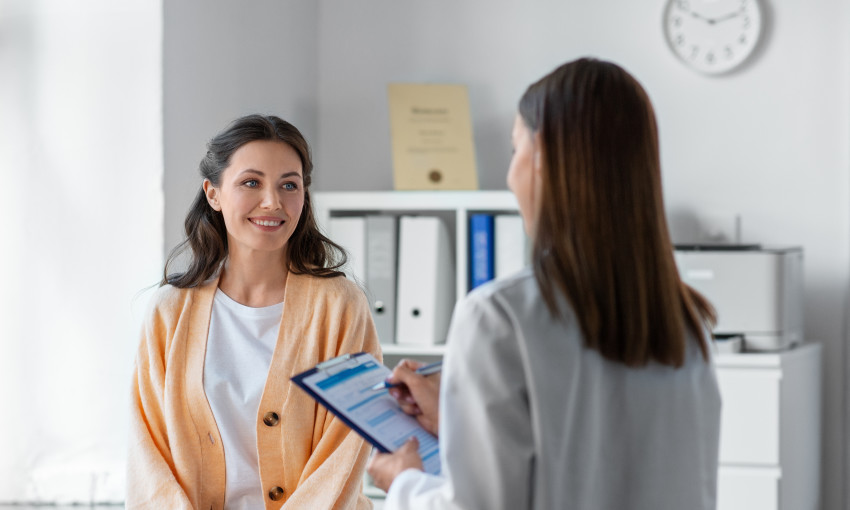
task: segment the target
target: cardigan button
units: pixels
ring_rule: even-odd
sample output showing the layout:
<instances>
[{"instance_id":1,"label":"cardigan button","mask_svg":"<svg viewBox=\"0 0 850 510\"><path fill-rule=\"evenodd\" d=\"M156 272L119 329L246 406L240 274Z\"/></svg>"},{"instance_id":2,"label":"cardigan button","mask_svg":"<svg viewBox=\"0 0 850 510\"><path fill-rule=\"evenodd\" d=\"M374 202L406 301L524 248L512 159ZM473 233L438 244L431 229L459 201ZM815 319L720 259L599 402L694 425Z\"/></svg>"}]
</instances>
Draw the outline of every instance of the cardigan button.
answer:
<instances>
[{"instance_id":1,"label":"cardigan button","mask_svg":"<svg viewBox=\"0 0 850 510\"><path fill-rule=\"evenodd\" d=\"M276 426L279 422L279 417L277 413L273 412L269 412L264 415L263 420L264 424L270 427Z\"/></svg>"},{"instance_id":2,"label":"cardigan button","mask_svg":"<svg viewBox=\"0 0 850 510\"><path fill-rule=\"evenodd\" d=\"M283 499L284 494L284 490L280 487L274 487L274 488L270 490L268 494L270 499L273 501L278 501L282 499Z\"/></svg>"}]
</instances>

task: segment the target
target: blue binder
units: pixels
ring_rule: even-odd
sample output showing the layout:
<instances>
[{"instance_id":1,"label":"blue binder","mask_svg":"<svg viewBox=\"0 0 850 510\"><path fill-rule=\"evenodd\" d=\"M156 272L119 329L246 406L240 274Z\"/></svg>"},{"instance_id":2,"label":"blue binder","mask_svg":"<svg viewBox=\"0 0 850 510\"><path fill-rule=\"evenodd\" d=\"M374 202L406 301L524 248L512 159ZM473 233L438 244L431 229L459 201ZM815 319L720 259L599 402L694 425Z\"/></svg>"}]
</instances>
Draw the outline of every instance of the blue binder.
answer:
<instances>
[{"instance_id":1,"label":"blue binder","mask_svg":"<svg viewBox=\"0 0 850 510\"><path fill-rule=\"evenodd\" d=\"M472 214L469 221L469 244L470 248L469 255L470 262L469 271L469 286L470 290L493 279L495 275L494 252L494 219L492 214Z\"/></svg>"}]
</instances>

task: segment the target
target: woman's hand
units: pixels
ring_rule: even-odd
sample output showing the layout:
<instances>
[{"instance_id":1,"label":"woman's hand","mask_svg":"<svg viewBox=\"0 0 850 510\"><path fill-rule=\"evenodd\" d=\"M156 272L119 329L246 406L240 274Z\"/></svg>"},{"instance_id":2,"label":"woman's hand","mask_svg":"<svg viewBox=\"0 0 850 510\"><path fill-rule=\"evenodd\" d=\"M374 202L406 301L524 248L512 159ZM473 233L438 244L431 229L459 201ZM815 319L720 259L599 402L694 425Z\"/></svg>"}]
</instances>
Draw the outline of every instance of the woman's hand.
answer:
<instances>
[{"instance_id":1,"label":"woman's hand","mask_svg":"<svg viewBox=\"0 0 850 510\"><path fill-rule=\"evenodd\" d=\"M427 376L416 374L415 370L424 364L416 361L404 359L399 362L387 381L393 384L400 384L400 386L389 389L389 393L396 399L404 412L415 417L422 427L437 437L438 433L440 373Z\"/></svg>"},{"instance_id":2,"label":"woman's hand","mask_svg":"<svg viewBox=\"0 0 850 510\"><path fill-rule=\"evenodd\" d=\"M400 448L392 453L378 453L374 455L367 466L367 471L372 478L375 486L387 492L390 486L395 478L404 470L411 468L423 470L423 466L422 461L418 453L419 444L417 438L413 437Z\"/></svg>"}]
</instances>

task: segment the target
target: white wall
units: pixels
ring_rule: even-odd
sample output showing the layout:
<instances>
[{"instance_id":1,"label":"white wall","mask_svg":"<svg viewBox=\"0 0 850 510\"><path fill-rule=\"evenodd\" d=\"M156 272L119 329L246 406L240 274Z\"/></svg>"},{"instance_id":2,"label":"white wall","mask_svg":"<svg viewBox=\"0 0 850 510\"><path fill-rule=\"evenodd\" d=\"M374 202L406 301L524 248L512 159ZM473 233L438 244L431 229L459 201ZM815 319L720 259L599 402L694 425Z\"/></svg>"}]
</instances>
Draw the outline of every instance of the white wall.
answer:
<instances>
[{"instance_id":1,"label":"white wall","mask_svg":"<svg viewBox=\"0 0 850 510\"><path fill-rule=\"evenodd\" d=\"M767 39L755 59L743 70L729 76L708 78L684 68L665 46L660 25L664 0L643 1L615 0L574 2L489 0L410 2L374 0L355 2L320 2L319 105L316 184L323 190L392 190L391 155L385 90L387 81L461 82L469 86L481 188L502 189L510 152L509 131L518 98L526 86L560 63L586 54L613 60L630 70L644 85L655 104L660 126L665 192L672 225L688 226L697 221L730 221L735 214L741 214L744 242L803 245L805 252L806 336L825 345L824 508L841 508L845 472L843 460L845 339L844 322L848 284L850 198L850 57L847 2L764 1L769 14ZM684 241L691 233L678 227L673 234Z\"/></svg>"},{"instance_id":2,"label":"white wall","mask_svg":"<svg viewBox=\"0 0 850 510\"><path fill-rule=\"evenodd\" d=\"M131 368L138 339L139 321L146 304L142 291L157 280L162 254L161 45L161 2L145 0L82 0L71 3L60 0L6 0L0 10L0 193L0 231L2 235L0 297L0 502L81 503L123 500Z\"/></svg>"},{"instance_id":3,"label":"white wall","mask_svg":"<svg viewBox=\"0 0 850 510\"><path fill-rule=\"evenodd\" d=\"M163 100L165 168L165 251L170 251L184 236L183 219L201 184L198 165L206 151L205 143L235 118L252 113L275 114L291 122L302 131L309 143L315 144L317 128L317 6L313 1L295 0L255 0L240 2L225 0L172 0L164 2Z\"/></svg>"}]
</instances>

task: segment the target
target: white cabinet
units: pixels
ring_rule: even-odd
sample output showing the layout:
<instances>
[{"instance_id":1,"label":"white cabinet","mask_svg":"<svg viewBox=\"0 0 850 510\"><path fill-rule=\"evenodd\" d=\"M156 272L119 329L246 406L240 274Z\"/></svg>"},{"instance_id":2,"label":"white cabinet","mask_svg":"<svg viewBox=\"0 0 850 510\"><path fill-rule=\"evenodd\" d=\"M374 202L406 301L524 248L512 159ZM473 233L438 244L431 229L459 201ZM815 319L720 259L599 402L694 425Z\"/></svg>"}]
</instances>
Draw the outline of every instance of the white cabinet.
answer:
<instances>
[{"instance_id":1,"label":"white cabinet","mask_svg":"<svg viewBox=\"0 0 850 510\"><path fill-rule=\"evenodd\" d=\"M776 353L721 354L716 357L717 374L722 400L720 455L720 465L718 481L718 510L815 510L819 508L821 408L821 348L819 344L805 344L797 349Z\"/></svg>"}]
</instances>

